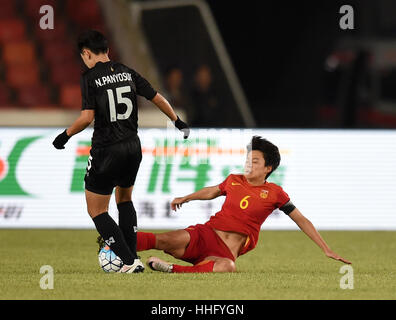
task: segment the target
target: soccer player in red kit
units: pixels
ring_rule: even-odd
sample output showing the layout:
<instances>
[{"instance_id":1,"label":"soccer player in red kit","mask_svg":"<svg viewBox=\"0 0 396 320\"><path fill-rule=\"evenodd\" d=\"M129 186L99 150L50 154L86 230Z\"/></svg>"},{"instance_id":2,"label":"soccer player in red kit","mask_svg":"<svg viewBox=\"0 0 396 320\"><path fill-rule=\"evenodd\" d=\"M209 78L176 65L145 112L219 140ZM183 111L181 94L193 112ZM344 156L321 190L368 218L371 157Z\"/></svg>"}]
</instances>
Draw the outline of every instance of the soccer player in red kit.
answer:
<instances>
[{"instance_id":1,"label":"soccer player in red kit","mask_svg":"<svg viewBox=\"0 0 396 320\"><path fill-rule=\"evenodd\" d=\"M180 230L157 234L138 232L137 239L137 251L152 249L162 250L176 258L192 263L194 266L184 266L168 263L155 257L150 257L147 262L151 269L158 271L179 273L194 272L232 272L236 270L234 262L238 256L242 255L255 248L258 241L261 226L269 215L278 208L290 217L323 251L327 257L349 264L351 263L334 253L328 246L312 224L292 203L288 195L280 186L266 181L267 177L280 165L280 154L278 148L270 142L255 135L248 147L248 154L244 174L231 174L219 185L205 188L184 197L175 198L171 204L172 209L176 211L185 203L194 200L209 200L221 196L226 196L225 201L221 209L204 224L199 224Z\"/></svg>"}]
</instances>

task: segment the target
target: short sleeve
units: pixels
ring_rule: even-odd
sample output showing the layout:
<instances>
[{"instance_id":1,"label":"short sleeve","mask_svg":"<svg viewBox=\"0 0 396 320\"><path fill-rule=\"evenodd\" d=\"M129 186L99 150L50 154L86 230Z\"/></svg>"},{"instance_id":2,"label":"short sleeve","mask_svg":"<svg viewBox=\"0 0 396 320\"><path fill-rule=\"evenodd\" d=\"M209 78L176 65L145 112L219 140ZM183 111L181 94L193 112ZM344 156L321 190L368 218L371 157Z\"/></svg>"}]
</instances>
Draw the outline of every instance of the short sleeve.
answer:
<instances>
[{"instance_id":1,"label":"short sleeve","mask_svg":"<svg viewBox=\"0 0 396 320\"><path fill-rule=\"evenodd\" d=\"M89 84L88 79L86 75L83 75L81 78L80 83L82 99L82 110L93 109L95 109L95 96L93 88L89 86Z\"/></svg>"},{"instance_id":2,"label":"short sleeve","mask_svg":"<svg viewBox=\"0 0 396 320\"><path fill-rule=\"evenodd\" d=\"M277 206L277 208L280 208L290 201L290 198L288 194L281 188L280 189L278 193Z\"/></svg>"},{"instance_id":3,"label":"short sleeve","mask_svg":"<svg viewBox=\"0 0 396 320\"><path fill-rule=\"evenodd\" d=\"M230 176L228 176L223 182L218 185L219 188L221 192L221 195L226 195L227 191L226 193L226 187L227 181L228 181Z\"/></svg>"},{"instance_id":4,"label":"short sleeve","mask_svg":"<svg viewBox=\"0 0 396 320\"><path fill-rule=\"evenodd\" d=\"M280 191L278 194L277 208L278 208L282 211L287 215L289 215L295 208L294 204L290 201L290 198L286 192L281 188L280 187Z\"/></svg>"},{"instance_id":5,"label":"short sleeve","mask_svg":"<svg viewBox=\"0 0 396 320\"><path fill-rule=\"evenodd\" d=\"M148 100L152 100L155 96L157 93L157 91L153 89L153 88L149 82L143 77L138 73L136 71L132 70L135 78L136 90L137 94L144 97Z\"/></svg>"}]
</instances>

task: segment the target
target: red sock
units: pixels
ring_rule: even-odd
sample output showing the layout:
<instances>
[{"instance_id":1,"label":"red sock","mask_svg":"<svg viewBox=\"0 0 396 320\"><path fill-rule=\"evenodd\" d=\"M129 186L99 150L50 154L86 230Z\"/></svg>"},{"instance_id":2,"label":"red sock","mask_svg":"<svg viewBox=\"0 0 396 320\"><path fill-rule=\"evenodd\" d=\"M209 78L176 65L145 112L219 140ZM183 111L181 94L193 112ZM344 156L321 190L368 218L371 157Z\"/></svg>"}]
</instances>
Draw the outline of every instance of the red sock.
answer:
<instances>
[{"instance_id":1,"label":"red sock","mask_svg":"<svg viewBox=\"0 0 396 320\"><path fill-rule=\"evenodd\" d=\"M209 260L205 260L198 264L193 266L183 266L174 264L172 272L175 273L198 273L213 272L213 268L215 263L215 261Z\"/></svg>"},{"instance_id":2,"label":"red sock","mask_svg":"<svg viewBox=\"0 0 396 320\"><path fill-rule=\"evenodd\" d=\"M143 232L137 232L137 251L141 251L153 249L155 248L156 240L156 238L155 234L151 233Z\"/></svg>"}]
</instances>

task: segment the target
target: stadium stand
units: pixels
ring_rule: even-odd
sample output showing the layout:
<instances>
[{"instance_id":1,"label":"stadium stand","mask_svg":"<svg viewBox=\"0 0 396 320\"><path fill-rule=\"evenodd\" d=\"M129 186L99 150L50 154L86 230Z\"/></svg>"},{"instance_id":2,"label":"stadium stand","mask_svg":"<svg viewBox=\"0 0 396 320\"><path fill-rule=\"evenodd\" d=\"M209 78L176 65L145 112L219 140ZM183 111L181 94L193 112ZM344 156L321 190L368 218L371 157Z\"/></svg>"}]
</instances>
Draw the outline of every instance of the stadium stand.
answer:
<instances>
[{"instance_id":1,"label":"stadium stand","mask_svg":"<svg viewBox=\"0 0 396 320\"><path fill-rule=\"evenodd\" d=\"M17 103L20 105L28 107L34 107L38 108L47 107L53 107L51 104L51 97L49 87L38 84L29 86L24 86L18 89L17 94L18 98Z\"/></svg>"},{"instance_id":2,"label":"stadium stand","mask_svg":"<svg viewBox=\"0 0 396 320\"><path fill-rule=\"evenodd\" d=\"M61 87L60 98L60 102L65 108L75 110L77 105L77 109L79 110L81 105L81 96L80 87L79 85L71 84L66 84Z\"/></svg>"},{"instance_id":3,"label":"stadium stand","mask_svg":"<svg viewBox=\"0 0 396 320\"><path fill-rule=\"evenodd\" d=\"M22 65L7 65L6 78L8 85L16 89L25 86L36 85L39 81L39 73L38 66L35 64L30 65L26 65L20 64Z\"/></svg>"},{"instance_id":4,"label":"stadium stand","mask_svg":"<svg viewBox=\"0 0 396 320\"><path fill-rule=\"evenodd\" d=\"M75 44L78 34L84 29L96 29L105 34L109 40L110 58L134 67L142 74L160 91L162 86L155 62L150 56L145 37L139 27L139 23L131 15L128 1L120 0L109 1L95 0L0 0L0 126L52 126L63 127L72 123L81 111L80 75L86 69L80 58ZM151 104L143 98L139 98L140 118L140 127L166 127L166 116L152 108ZM39 9L44 5L50 5L54 10L54 29L41 29L40 20L43 16ZM177 110L181 118L186 118L182 110Z\"/></svg>"},{"instance_id":5,"label":"stadium stand","mask_svg":"<svg viewBox=\"0 0 396 320\"><path fill-rule=\"evenodd\" d=\"M0 107L30 109L50 108L72 110L79 110L81 105L81 94L79 88L80 73L84 70L74 43L78 34L84 29L90 28L99 30L106 33L107 29L99 5L96 0L79 1L75 0L22 0L12 1L0 0ZM39 23L42 16L39 11L42 5L51 5L54 9L55 16L54 23L54 29L42 29ZM116 51L112 50L111 57L117 58Z\"/></svg>"},{"instance_id":6,"label":"stadium stand","mask_svg":"<svg viewBox=\"0 0 396 320\"><path fill-rule=\"evenodd\" d=\"M0 107L4 105L12 104L11 103L11 93L10 88L7 87L6 84L2 83L0 83Z\"/></svg>"}]
</instances>

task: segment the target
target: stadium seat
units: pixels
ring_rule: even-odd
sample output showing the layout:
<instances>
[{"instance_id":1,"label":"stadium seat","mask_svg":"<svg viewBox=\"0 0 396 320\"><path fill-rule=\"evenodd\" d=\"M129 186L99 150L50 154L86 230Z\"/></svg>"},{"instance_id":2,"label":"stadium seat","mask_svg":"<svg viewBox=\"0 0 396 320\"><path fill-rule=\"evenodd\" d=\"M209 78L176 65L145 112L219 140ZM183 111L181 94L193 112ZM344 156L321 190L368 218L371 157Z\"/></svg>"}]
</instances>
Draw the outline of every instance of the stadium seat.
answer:
<instances>
[{"instance_id":1,"label":"stadium seat","mask_svg":"<svg viewBox=\"0 0 396 320\"><path fill-rule=\"evenodd\" d=\"M57 41L53 42L45 43L43 50L43 54L45 59L52 67L53 65L77 60L77 49L68 42L62 41Z\"/></svg>"},{"instance_id":2,"label":"stadium seat","mask_svg":"<svg viewBox=\"0 0 396 320\"><path fill-rule=\"evenodd\" d=\"M80 79L83 68L74 42L78 32L88 28L96 29L106 34L106 29L100 7L97 0L66 0L62 1L52 0L0 0L0 74L4 75L0 82L0 105L17 105L35 108L42 106L57 104L68 109L81 109ZM50 5L54 8L55 16L55 28L44 30L40 28L39 22L42 15L38 12L42 5ZM59 89L59 95L52 95L51 87ZM45 81L50 83L41 84L40 74ZM114 58L114 49L110 54Z\"/></svg>"},{"instance_id":3,"label":"stadium seat","mask_svg":"<svg viewBox=\"0 0 396 320\"><path fill-rule=\"evenodd\" d=\"M374 128L396 128L396 114L389 113L378 110L372 109L366 109L368 110L361 109L363 110L359 110L358 116L358 120L360 124L361 125Z\"/></svg>"},{"instance_id":4,"label":"stadium seat","mask_svg":"<svg viewBox=\"0 0 396 320\"><path fill-rule=\"evenodd\" d=\"M18 19L2 19L4 20L0 20L0 41L1 43L5 43L9 41L13 41L24 40L25 38L25 34L26 28L25 24L22 20Z\"/></svg>"},{"instance_id":5,"label":"stadium seat","mask_svg":"<svg viewBox=\"0 0 396 320\"><path fill-rule=\"evenodd\" d=\"M35 106L43 106L50 105L51 103L49 88L41 84L37 84L30 86L24 86L18 89L17 92L18 97L17 100L19 105L28 107Z\"/></svg>"},{"instance_id":6,"label":"stadium seat","mask_svg":"<svg viewBox=\"0 0 396 320\"><path fill-rule=\"evenodd\" d=\"M21 41L15 42L5 43L3 47L3 59L7 65L21 64L31 64L36 61L35 50L33 44L29 41Z\"/></svg>"},{"instance_id":7,"label":"stadium seat","mask_svg":"<svg viewBox=\"0 0 396 320\"><path fill-rule=\"evenodd\" d=\"M2 106L6 106L11 104L11 93L10 88L8 88L5 84L1 83L0 84L0 107Z\"/></svg>"},{"instance_id":8,"label":"stadium seat","mask_svg":"<svg viewBox=\"0 0 396 320\"><path fill-rule=\"evenodd\" d=\"M51 79L55 85L74 84L80 84L80 79L82 71L78 64L73 62L68 63L54 64L51 69L50 71Z\"/></svg>"},{"instance_id":9,"label":"stadium seat","mask_svg":"<svg viewBox=\"0 0 396 320\"><path fill-rule=\"evenodd\" d=\"M80 85L65 85L61 87L60 92L60 104L64 107L68 109L79 110L81 109L82 100L81 93Z\"/></svg>"},{"instance_id":10,"label":"stadium seat","mask_svg":"<svg viewBox=\"0 0 396 320\"><path fill-rule=\"evenodd\" d=\"M41 6L46 5L50 5L54 9L54 13L58 12L57 11L57 2L54 0L26 0L28 1L24 1L24 5L25 13L30 17L34 19L38 18L36 17L41 17L41 15L39 12Z\"/></svg>"},{"instance_id":11,"label":"stadium seat","mask_svg":"<svg viewBox=\"0 0 396 320\"><path fill-rule=\"evenodd\" d=\"M7 67L6 74L6 79L8 83L11 87L19 88L19 87L35 85L35 84L39 83L39 76L38 67L36 63L31 65L12 65Z\"/></svg>"},{"instance_id":12,"label":"stadium seat","mask_svg":"<svg viewBox=\"0 0 396 320\"><path fill-rule=\"evenodd\" d=\"M96 0L87 0L83 1L77 0L68 0L66 9L68 14L73 22L84 28L93 28L94 25L101 21L101 10ZM78 8L78 10L75 9Z\"/></svg>"},{"instance_id":13,"label":"stadium seat","mask_svg":"<svg viewBox=\"0 0 396 320\"><path fill-rule=\"evenodd\" d=\"M45 30L41 29L38 23L35 23L34 33L37 38L40 42L61 41L67 42L67 25L65 21L60 18L56 18L54 24L54 29L47 29Z\"/></svg>"},{"instance_id":14,"label":"stadium seat","mask_svg":"<svg viewBox=\"0 0 396 320\"><path fill-rule=\"evenodd\" d=\"M1 0L0 3L0 9L1 7L0 14L0 19L14 18L16 16L16 12L15 8L14 1L5 0Z\"/></svg>"}]
</instances>

